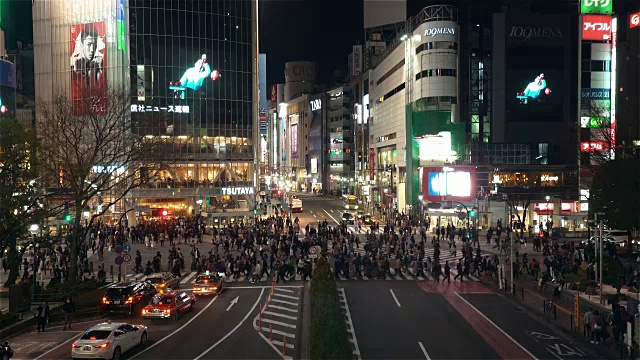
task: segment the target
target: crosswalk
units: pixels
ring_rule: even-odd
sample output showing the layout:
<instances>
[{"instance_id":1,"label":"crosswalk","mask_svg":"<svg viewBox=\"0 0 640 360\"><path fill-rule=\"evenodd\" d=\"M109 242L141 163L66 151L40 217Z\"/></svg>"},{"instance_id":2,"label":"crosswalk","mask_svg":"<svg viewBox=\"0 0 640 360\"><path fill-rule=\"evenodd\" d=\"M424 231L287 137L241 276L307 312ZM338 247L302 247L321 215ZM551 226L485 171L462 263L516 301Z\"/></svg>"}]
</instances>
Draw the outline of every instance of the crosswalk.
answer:
<instances>
[{"instance_id":1,"label":"crosswalk","mask_svg":"<svg viewBox=\"0 0 640 360\"><path fill-rule=\"evenodd\" d=\"M337 199L335 198L320 196L301 196L300 199L303 200L322 201L337 201Z\"/></svg>"},{"instance_id":2,"label":"crosswalk","mask_svg":"<svg viewBox=\"0 0 640 360\"><path fill-rule=\"evenodd\" d=\"M297 334L297 330L302 301L300 288L291 287L287 288L275 286L266 295L266 299L261 303L259 314L253 319L253 327L264 340L271 345L274 350L278 352L283 359L290 360L298 343Z\"/></svg>"}]
</instances>

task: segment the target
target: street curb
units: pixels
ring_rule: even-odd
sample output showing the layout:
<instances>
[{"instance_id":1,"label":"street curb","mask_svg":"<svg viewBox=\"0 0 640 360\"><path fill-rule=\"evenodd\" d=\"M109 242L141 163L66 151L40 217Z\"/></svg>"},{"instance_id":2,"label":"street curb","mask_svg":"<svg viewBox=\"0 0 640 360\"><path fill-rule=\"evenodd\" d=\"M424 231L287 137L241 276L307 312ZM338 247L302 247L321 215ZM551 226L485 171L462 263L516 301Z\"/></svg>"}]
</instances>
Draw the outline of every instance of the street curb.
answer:
<instances>
[{"instance_id":1,"label":"street curb","mask_svg":"<svg viewBox=\"0 0 640 360\"><path fill-rule=\"evenodd\" d=\"M299 358L304 359L311 359L310 339L311 335L310 322L310 303L311 299L310 292L310 282L305 282L304 289L302 299L303 303L302 322L302 332L301 336L302 336L299 353L298 354Z\"/></svg>"}]
</instances>

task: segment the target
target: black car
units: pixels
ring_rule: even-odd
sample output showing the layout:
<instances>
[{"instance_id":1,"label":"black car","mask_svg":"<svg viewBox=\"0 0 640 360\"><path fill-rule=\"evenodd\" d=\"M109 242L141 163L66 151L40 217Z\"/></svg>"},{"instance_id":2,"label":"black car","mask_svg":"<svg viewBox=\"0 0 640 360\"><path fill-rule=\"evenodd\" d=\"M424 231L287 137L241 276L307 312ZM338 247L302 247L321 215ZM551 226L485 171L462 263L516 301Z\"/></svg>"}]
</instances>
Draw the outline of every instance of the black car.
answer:
<instances>
[{"instance_id":1,"label":"black car","mask_svg":"<svg viewBox=\"0 0 640 360\"><path fill-rule=\"evenodd\" d=\"M108 287L102 301L101 311L111 313L126 313L130 315L139 314L141 309L150 301L157 292L154 286L148 282L133 282L129 283L120 283L114 284Z\"/></svg>"}]
</instances>

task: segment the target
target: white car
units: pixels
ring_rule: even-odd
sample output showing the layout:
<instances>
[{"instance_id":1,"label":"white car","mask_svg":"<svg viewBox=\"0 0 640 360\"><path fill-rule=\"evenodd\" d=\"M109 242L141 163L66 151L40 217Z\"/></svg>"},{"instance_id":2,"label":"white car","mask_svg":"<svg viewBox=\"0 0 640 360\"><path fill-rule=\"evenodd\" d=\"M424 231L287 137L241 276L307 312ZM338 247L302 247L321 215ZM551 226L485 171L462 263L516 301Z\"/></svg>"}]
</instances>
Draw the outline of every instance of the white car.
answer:
<instances>
[{"instance_id":1,"label":"white car","mask_svg":"<svg viewBox=\"0 0 640 360\"><path fill-rule=\"evenodd\" d=\"M133 325L125 323L113 322L99 323L88 330L77 340L72 345L72 359L93 358L97 358L117 360L121 358L121 355L135 346L146 344L148 338L147 327L143 325Z\"/></svg>"},{"instance_id":2,"label":"white car","mask_svg":"<svg viewBox=\"0 0 640 360\"><path fill-rule=\"evenodd\" d=\"M610 239L609 241L614 243L617 247L624 247L627 245L628 239L628 235L627 231L621 230L605 230L603 233L605 239Z\"/></svg>"}]
</instances>

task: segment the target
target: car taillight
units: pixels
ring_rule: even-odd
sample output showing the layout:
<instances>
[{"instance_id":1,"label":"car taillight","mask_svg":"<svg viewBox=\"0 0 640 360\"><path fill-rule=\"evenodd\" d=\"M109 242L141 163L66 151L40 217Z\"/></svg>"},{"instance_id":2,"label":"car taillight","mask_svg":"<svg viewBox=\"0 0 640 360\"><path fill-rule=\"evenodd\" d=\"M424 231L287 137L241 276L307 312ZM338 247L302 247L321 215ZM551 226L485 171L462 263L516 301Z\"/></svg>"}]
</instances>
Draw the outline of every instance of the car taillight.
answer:
<instances>
[{"instance_id":1,"label":"car taillight","mask_svg":"<svg viewBox=\"0 0 640 360\"><path fill-rule=\"evenodd\" d=\"M101 344L94 345L95 348L106 348L109 344L109 342L105 342Z\"/></svg>"},{"instance_id":2,"label":"car taillight","mask_svg":"<svg viewBox=\"0 0 640 360\"><path fill-rule=\"evenodd\" d=\"M142 314L146 314L148 311L146 309L142 309Z\"/></svg>"},{"instance_id":3,"label":"car taillight","mask_svg":"<svg viewBox=\"0 0 640 360\"><path fill-rule=\"evenodd\" d=\"M133 301L134 299L131 295L125 302L125 304L131 304Z\"/></svg>"},{"instance_id":4,"label":"car taillight","mask_svg":"<svg viewBox=\"0 0 640 360\"><path fill-rule=\"evenodd\" d=\"M170 310L169 309L165 309L164 311L163 309L163 313L168 314L170 313Z\"/></svg>"},{"instance_id":5,"label":"car taillight","mask_svg":"<svg viewBox=\"0 0 640 360\"><path fill-rule=\"evenodd\" d=\"M102 299L102 303L105 304L109 304L109 301L107 297L103 297Z\"/></svg>"},{"instance_id":6,"label":"car taillight","mask_svg":"<svg viewBox=\"0 0 640 360\"><path fill-rule=\"evenodd\" d=\"M197 291L201 290L201 288L199 287L194 287L194 290Z\"/></svg>"},{"instance_id":7,"label":"car taillight","mask_svg":"<svg viewBox=\"0 0 640 360\"><path fill-rule=\"evenodd\" d=\"M73 343L72 346L72 348L80 348L81 346L75 343Z\"/></svg>"},{"instance_id":8,"label":"car taillight","mask_svg":"<svg viewBox=\"0 0 640 360\"><path fill-rule=\"evenodd\" d=\"M208 288L211 290L217 290L217 286L213 286L213 287Z\"/></svg>"}]
</instances>

